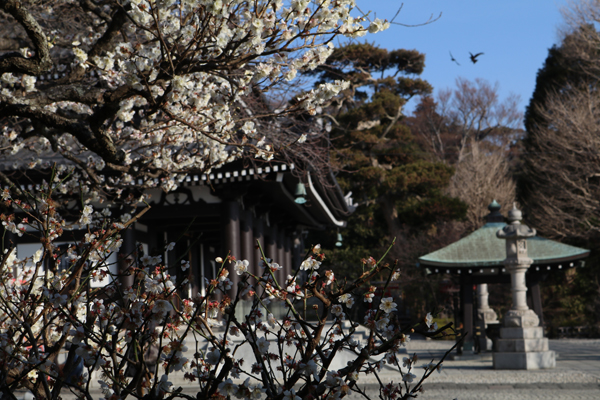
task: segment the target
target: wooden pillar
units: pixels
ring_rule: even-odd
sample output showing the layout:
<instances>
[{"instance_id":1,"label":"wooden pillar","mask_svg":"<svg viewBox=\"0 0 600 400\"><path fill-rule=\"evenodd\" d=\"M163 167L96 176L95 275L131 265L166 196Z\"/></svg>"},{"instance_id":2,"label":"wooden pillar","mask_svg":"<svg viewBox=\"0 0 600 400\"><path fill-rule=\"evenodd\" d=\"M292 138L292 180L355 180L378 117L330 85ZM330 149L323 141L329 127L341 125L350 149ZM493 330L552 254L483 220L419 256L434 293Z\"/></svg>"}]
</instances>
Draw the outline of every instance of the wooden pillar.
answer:
<instances>
[{"instance_id":1,"label":"wooden pillar","mask_svg":"<svg viewBox=\"0 0 600 400\"><path fill-rule=\"evenodd\" d=\"M249 261L249 271L254 273L255 263L254 257L255 257L254 241L253 226L253 217L251 211L247 210L248 211L243 212L243 217L241 220L240 228L241 240L241 254L240 259L244 259Z\"/></svg>"},{"instance_id":2,"label":"wooden pillar","mask_svg":"<svg viewBox=\"0 0 600 400\"><path fill-rule=\"evenodd\" d=\"M136 259L137 257L135 231L132 226L127 229L120 232L123 242L120 248L117 256L118 260L118 275L121 286L121 292L133 285L134 281L134 273L128 271L130 267L135 266Z\"/></svg>"},{"instance_id":3,"label":"wooden pillar","mask_svg":"<svg viewBox=\"0 0 600 400\"><path fill-rule=\"evenodd\" d=\"M295 269L299 267L303 261L303 258L305 254L303 236L301 230L294 231L292 242L292 268Z\"/></svg>"},{"instance_id":4,"label":"wooden pillar","mask_svg":"<svg viewBox=\"0 0 600 400\"><path fill-rule=\"evenodd\" d=\"M464 351L473 351L473 335L474 331L473 310L473 284L472 277L468 275L461 276L462 300L461 298L463 315L462 314L463 322L463 330L466 334L463 344Z\"/></svg>"},{"instance_id":5,"label":"wooden pillar","mask_svg":"<svg viewBox=\"0 0 600 400\"><path fill-rule=\"evenodd\" d=\"M293 275L294 267L293 269L292 261L293 257L292 256L292 240L293 240L290 234L289 234L285 236L284 247L285 270L286 277L288 275Z\"/></svg>"},{"instance_id":6,"label":"wooden pillar","mask_svg":"<svg viewBox=\"0 0 600 400\"><path fill-rule=\"evenodd\" d=\"M278 230L277 241L277 262L282 268L278 272L278 280L282 286L282 288L285 284L287 277L287 269L285 253L285 231L282 227Z\"/></svg>"},{"instance_id":7,"label":"wooden pillar","mask_svg":"<svg viewBox=\"0 0 600 400\"><path fill-rule=\"evenodd\" d=\"M171 232L165 231L163 233L163 259L165 267L168 269L169 273L178 277L179 279L179 266L175 264L180 254L177 253L177 244L179 244L180 249L184 245L185 241L181 242L183 239L180 238L180 234L178 232L170 231ZM172 250L168 250L168 245L174 241L176 245ZM176 243L179 241L180 243Z\"/></svg>"},{"instance_id":8,"label":"wooden pillar","mask_svg":"<svg viewBox=\"0 0 600 400\"><path fill-rule=\"evenodd\" d=\"M278 230L276 224L272 224L266 236L266 241L265 252L267 257L273 261L278 262L277 257L278 257L277 250L277 238ZM276 272L274 275L277 280L280 280Z\"/></svg>"},{"instance_id":9,"label":"wooden pillar","mask_svg":"<svg viewBox=\"0 0 600 400\"><path fill-rule=\"evenodd\" d=\"M185 253L180 255L182 256L181 260L189 263L189 268L185 271L181 268L182 266L181 261L177 262L176 268L178 281L179 283L180 275L182 281L187 278L188 282L183 288L184 292L182 296L186 298L194 298L197 294L199 290L198 285L198 276L199 272L197 264L198 264L197 255L197 246L192 246L192 242L191 238L186 240L180 240L185 244L185 248L181 248Z\"/></svg>"},{"instance_id":10,"label":"wooden pillar","mask_svg":"<svg viewBox=\"0 0 600 400\"><path fill-rule=\"evenodd\" d=\"M223 230L223 236L221 252L223 258L229 254L230 254L238 259L241 255L240 226L240 209L238 201L227 201L222 204L221 215ZM233 269L233 262L225 265L229 272L229 278L232 282L232 288L230 292L230 296L234 296L237 291L237 284L239 280L239 277Z\"/></svg>"},{"instance_id":11,"label":"wooden pillar","mask_svg":"<svg viewBox=\"0 0 600 400\"><path fill-rule=\"evenodd\" d=\"M263 218L257 216L253 221L253 229L254 239L253 244L256 245L257 241L259 242L264 251L266 251L266 246L264 230L264 223ZM255 247L254 253L254 257L253 264L251 261L251 271L257 276L262 276L264 269L260 267L263 265L262 255L260 249L257 247Z\"/></svg>"},{"instance_id":12,"label":"wooden pillar","mask_svg":"<svg viewBox=\"0 0 600 400\"><path fill-rule=\"evenodd\" d=\"M190 264L190 267L188 271L189 275L189 280L191 287L191 298L193 299L197 297L201 290L201 272L200 268L201 264L200 255L200 244L196 244L188 249L189 256L188 260Z\"/></svg>"},{"instance_id":13,"label":"wooden pillar","mask_svg":"<svg viewBox=\"0 0 600 400\"><path fill-rule=\"evenodd\" d=\"M206 296L206 292L210 284L211 280L215 279L217 268L214 254L210 250L211 247L205 243L198 243L198 263L199 271L198 276L200 281L199 288L200 293L202 296ZM215 296L213 293L213 297Z\"/></svg>"}]
</instances>

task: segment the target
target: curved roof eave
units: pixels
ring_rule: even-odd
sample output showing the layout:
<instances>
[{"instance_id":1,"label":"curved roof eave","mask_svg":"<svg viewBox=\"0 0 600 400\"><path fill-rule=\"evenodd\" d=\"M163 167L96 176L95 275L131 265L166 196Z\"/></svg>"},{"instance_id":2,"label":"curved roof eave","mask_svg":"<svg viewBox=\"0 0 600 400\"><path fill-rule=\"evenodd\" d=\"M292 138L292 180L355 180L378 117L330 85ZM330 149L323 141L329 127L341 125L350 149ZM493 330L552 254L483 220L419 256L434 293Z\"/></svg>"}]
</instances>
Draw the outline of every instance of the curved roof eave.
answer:
<instances>
[{"instance_id":1,"label":"curved roof eave","mask_svg":"<svg viewBox=\"0 0 600 400\"><path fill-rule=\"evenodd\" d=\"M337 219L329 208L325 203L319 194L312 181L310 171L307 174L307 179L309 194L316 202L331 224L337 227L346 227L346 221L341 221Z\"/></svg>"},{"instance_id":2,"label":"curved roof eave","mask_svg":"<svg viewBox=\"0 0 600 400\"><path fill-rule=\"evenodd\" d=\"M419 258L419 264L426 266L457 268L472 267L488 267L503 266L506 253L504 240L496 238L496 232L503 227L506 223L488 223L476 231L454 243ZM539 264L556 263L579 260L587 257L591 251L540 237L527 238L528 248L528 256L533 259L533 265Z\"/></svg>"}]
</instances>

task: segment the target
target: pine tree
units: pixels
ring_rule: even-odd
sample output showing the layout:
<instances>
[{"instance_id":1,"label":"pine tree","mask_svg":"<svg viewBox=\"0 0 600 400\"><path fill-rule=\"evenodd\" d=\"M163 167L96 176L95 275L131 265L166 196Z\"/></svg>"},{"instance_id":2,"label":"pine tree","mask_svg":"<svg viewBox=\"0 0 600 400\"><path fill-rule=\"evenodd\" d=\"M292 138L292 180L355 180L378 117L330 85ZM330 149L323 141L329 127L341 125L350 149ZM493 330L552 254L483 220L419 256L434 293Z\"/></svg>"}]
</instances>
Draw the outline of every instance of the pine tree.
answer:
<instances>
[{"instance_id":1,"label":"pine tree","mask_svg":"<svg viewBox=\"0 0 600 400\"><path fill-rule=\"evenodd\" d=\"M352 191L355 201L360 205L348 221L348 226L344 231L344 250L336 252L341 260L355 260L362 249L382 247L394 237L405 243L418 231L429 230L439 222L463 217L467 206L459 200L445 195L444 191L454 172L453 168L442 162L433 162L431 156L415 138L404 122L403 107L412 97L430 93L432 89L428 83L418 77L425 67L425 56L414 50L385 50L368 43L348 45L335 50L324 65L313 72L319 85L337 79L344 79L351 82L350 88L343 93L332 107L324 111L327 118L332 121L331 140L331 162L338 171L337 179L344 191ZM406 256L409 249L400 247L396 253L401 252ZM414 262L414 254L405 259Z\"/></svg>"}]
</instances>

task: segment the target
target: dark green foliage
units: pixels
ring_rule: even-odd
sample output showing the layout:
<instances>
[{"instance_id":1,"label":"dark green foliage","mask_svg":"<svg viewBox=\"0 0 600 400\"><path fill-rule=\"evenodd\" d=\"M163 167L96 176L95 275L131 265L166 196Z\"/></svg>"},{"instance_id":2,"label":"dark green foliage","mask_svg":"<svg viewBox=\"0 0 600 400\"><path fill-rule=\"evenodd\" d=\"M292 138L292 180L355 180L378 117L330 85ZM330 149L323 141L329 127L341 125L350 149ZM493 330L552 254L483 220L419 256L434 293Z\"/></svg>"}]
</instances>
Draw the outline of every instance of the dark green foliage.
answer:
<instances>
[{"instance_id":1,"label":"dark green foliage","mask_svg":"<svg viewBox=\"0 0 600 400\"><path fill-rule=\"evenodd\" d=\"M425 65L425 56L415 50L400 50L390 51L380 48L373 44L365 43L360 44L351 44L336 48L333 53L328 59L326 65L319 66L316 70L306 73L309 75L319 75L319 83L327 82L338 79L344 79L352 81L360 81L367 75L375 73L384 73L391 71L394 76L399 73L416 74L422 73Z\"/></svg>"},{"instance_id":2,"label":"dark green foliage","mask_svg":"<svg viewBox=\"0 0 600 400\"><path fill-rule=\"evenodd\" d=\"M463 202L456 198L451 198L438 193L433 192L425 199L421 201L407 202L402 206L397 203L398 213L398 219L403 223L410 226L415 226L432 225L442 221L449 221L465 214L468 206Z\"/></svg>"},{"instance_id":3,"label":"dark green foliage","mask_svg":"<svg viewBox=\"0 0 600 400\"><path fill-rule=\"evenodd\" d=\"M445 163L431 162L433 158L414 137L403 120L402 107L413 96L429 94L432 90L429 84L416 76L423 71L425 56L414 50L385 50L368 43L353 44L336 49L325 65L311 73L319 84L342 78L351 81L351 86L327 112L335 118L330 136L333 147L330 155L333 166L338 169L337 179L343 191L352 191L354 201L360 204L342 231L344 239L342 248L336 249L333 245L336 232L327 232L310 237L310 243L320 242L327 251L327 256L333 264L335 273L354 278L362 273L360 260L367 254L377 254L388 245L395 236L403 236L403 241L410 240L438 223L464 217L467 206L460 200L443 195L443 191L455 171ZM403 266L415 266L417 253L403 259ZM406 250L398 248L393 253L394 258Z\"/></svg>"}]
</instances>

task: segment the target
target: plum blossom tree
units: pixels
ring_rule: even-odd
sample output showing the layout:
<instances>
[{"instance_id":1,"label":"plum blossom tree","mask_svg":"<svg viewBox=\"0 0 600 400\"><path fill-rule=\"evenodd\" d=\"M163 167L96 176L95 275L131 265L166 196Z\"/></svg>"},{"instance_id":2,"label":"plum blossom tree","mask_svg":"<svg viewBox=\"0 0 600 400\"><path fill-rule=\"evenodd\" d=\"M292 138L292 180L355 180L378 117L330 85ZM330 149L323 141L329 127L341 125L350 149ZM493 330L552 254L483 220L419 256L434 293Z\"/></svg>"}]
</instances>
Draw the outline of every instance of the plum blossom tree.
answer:
<instances>
[{"instance_id":1,"label":"plum blossom tree","mask_svg":"<svg viewBox=\"0 0 600 400\"><path fill-rule=\"evenodd\" d=\"M284 1L131 0L47 2L2 0L0 4L2 35L0 54L0 104L2 153L8 156L18 154L24 168L40 167L51 156L64 157L81 171L79 176L72 176L72 190L77 189L80 176L86 178L85 189L97 187L116 192L130 186L174 188L188 170L207 171L246 154L267 159L272 157L275 150L268 132L284 135L281 121L298 112L311 113L348 85L341 80L321 85L280 107L256 110L251 103L257 94L268 92L294 79L297 73L313 69L324 62L333 50L333 41L337 36L356 37L387 28L388 22L351 16L354 0ZM277 142L282 148L299 139L295 131L292 136Z\"/></svg>"},{"instance_id":2,"label":"plum blossom tree","mask_svg":"<svg viewBox=\"0 0 600 400\"><path fill-rule=\"evenodd\" d=\"M110 0L52 1L0 0L0 82L0 152L18 168L50 171L34 193L23 190L6 170L0 173L5 189L0 193L4 231L38 238L41 248L33 257L23 258L5 241L0 262L0 394L14 400L16 390L26 389L40 399L57 399L68 393L90 400L95 387L101 389L106 399L244 398L251 399L341 398L351 391L361 392L356 383L360 373L376 374L387 362L404 378L403 384L387 382L383 391L394 397L413 397L438 364L425 366L423 378L412 386L415 359L399 364L397 354L412 327L400 327L391 316L393 304L372 310L361 322L369 333L368 343L360 343L351 336L359 325L352 320L349 331L343 328L347 310L359 299L358 288L381 273L387 278L387 284L400 273L383 262L369 258L363 275L353 282L337 281L331 271L321 271L323 255L317 246L295 274L280 282L273 273L280 267L263 254L262 273L230 255L216 260L221 266L203 294L187 299L182 294L187 281L170 275L160 256L145 256L131 262L127 271L111 272L109 257L122 247L121 232L131 226L145 211L116 218L92 200L126 191L160 186L168 192L190 171L206 171L245 155L269 160L278 149L304 139L295 129L285 133L285 120L299 113L311 115L348 85L340 80L323 83L281 107L264 107L264 95L294 80L296 73L314 69L331 54L336 36L356 37L386 28L387 22L352 16L353 0L252 0ZM81 209L76 216L64 214L59 201L67 193L81 196ZM354 360L342 369L331 368L336 354L344 349L354 354ZM176 373L195 385L194 396L172 384ZM305 318L307 298L315 300L316 322ZM235 310L243 300L252 305L246 315L238 318ZM276 319L270 311L275 302L283 306L284 318ZM423 322L414 326L432 336L445 330L427 332L430 326ZM85 232L79 237L65 239L67 229ZM237 352L246 347L252 358L245 361ZM134 281L124 286L118 278L125 273ZM377 302L370 287L363 301ZM229 274L240 275L235 288ZM261 108L251 104L261 98ZM99 289L96 281L108 281ZM268 135L277 131L277 141Z\"/></svg>"},{"instance_id":3,"label":"plum blossom tree","mask_svg":"<svg viewBox=\"0 0 600 400\"><path fill-rule=\"evenodd\" d=\"M190 298L181 297L186 281L170 275L160 257L143 257L128 268L135 281L128 288L121 285L117 275L110 272L108 256L122 245L119 232L136 221L138 215L122 224L87 206L78 222L86 223L88 235L62 250L52 244L65 226L52 205L51 192L60 182L52 182L46 195L37 198L38 214L23 203L15 202L32 219L29 225L38 226L45 246L32 257L19 259L13 248L7 251L0 264L0 393L13 400L18 389L30 390L38 399L56 399L66 394L92 400L92 391L100 389L106 399L190 399L198 398L285 399L289 398L338 399L352 392L369 399L358 383L366 373L374 375L381 386L382 398L412 398L417 396L425 379L440 367L442 361L423 365L421 380L416 381L417 357L405 357L401 366L398 355L414 330L429 336L443 334L449 325L438 329L430 316L412 326L400 326L394 314L397 306L392 297L374 298L375 286L366 291L359 289L370 281L384 278L383 291L401 276L398 268L371 257L364 260L364 273L355 281L337 280L331 271L324 271L323 252L316 245L297 271L281 282L276 279L277 264L264 255L261 272L254 274L248 270L248 261L229 256L216 258L220 265L216 277L208 282L206 294ZM346 315L361 300L375 305L356 322ZM384 365L397 371L397 382L387 382L380 373ZM352 354L351 361L343 366L335 366L335 358L342 351ZM276 303L284 307L283 317L275 318L271 311ZM235 310L244 300L251 305L243 317ZM361 324L368 340L358 341L354 334ZM107 278L109 282L105 287L93 287L88 283ZM174 377L188 382L185 389L173 385ZM239 275L239 282L232 292L231 272ZM318 318L306 318L307 307L311 307ZM3 205L12 204L8 196Z\"/></svg>"}]
</instances>

